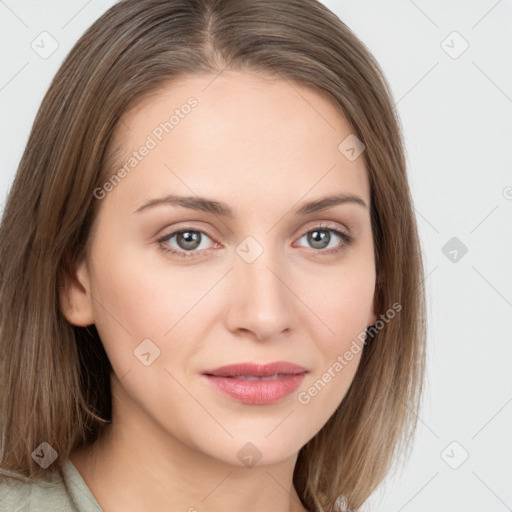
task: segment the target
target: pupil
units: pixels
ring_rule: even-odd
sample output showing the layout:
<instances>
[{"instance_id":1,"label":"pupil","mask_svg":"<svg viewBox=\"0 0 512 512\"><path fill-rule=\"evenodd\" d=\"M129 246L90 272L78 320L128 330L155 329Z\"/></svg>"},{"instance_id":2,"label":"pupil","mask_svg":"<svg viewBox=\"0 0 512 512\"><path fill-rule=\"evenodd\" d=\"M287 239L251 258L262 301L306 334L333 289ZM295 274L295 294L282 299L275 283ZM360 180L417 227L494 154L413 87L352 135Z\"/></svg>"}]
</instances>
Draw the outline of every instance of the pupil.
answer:
<instances>
[{"instance_id":1,"label":"pupil","mask_svg":"<svg viewBox=\"0 0 512 512\"><path fill-rule=\"evenodd\" d=\"M316 230L311 232L308 236L308 242L315 248L321 249L326 247L329 243L330 239L330 232L323 230Z\"/></svg>"},{"instance_id":2,"label":"pupil","mask_svg":"<svg viewBox=\"0 0 512 512\"><path fill-rule=\"evenodd\" d=\"M180 247L185 250L196 249L200 245L201 239L201 234L198 232L188 231L186 232L182 232L177 234L177 241Z\"/></svg>"}]
</instances>

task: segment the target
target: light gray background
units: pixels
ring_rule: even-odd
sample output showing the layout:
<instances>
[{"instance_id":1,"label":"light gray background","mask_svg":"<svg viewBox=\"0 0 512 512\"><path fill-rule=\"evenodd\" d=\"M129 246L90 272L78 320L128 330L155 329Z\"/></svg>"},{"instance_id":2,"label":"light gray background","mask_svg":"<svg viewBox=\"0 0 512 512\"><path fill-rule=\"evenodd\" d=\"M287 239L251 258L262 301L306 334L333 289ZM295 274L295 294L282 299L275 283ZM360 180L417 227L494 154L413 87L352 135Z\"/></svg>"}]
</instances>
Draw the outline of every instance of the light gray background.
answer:
<instances>
[{"instance_id":1,"label":"light gray background","mask_svg":"<svg viewBox=\"0 0 512 512\"><path fill-rule=\"evenodd\" d=\"M512 510L512 385L511 373L512 263L512 0L451 1L401 0L386 2L375 0L324 0L326 4L363 40L379 61L391 85L405 135L410 178L424 251L429 311L429 368L426 394L411 458L404 467L390 476L371 501L367 509L382 512L439 512L500 511ZM0 203L3 204L41 100L60 63L85 29L113 2L98 0L48 2L0 0ZM58 49L44 60L31 47L32 40L41 47L40 33L46 30L58 43ZM444 246L455 236L454 246ZM462 243L467 247L467 254L461 252ZM52 49L48 39L44 48Z\"/></svg>"}]
</instances>

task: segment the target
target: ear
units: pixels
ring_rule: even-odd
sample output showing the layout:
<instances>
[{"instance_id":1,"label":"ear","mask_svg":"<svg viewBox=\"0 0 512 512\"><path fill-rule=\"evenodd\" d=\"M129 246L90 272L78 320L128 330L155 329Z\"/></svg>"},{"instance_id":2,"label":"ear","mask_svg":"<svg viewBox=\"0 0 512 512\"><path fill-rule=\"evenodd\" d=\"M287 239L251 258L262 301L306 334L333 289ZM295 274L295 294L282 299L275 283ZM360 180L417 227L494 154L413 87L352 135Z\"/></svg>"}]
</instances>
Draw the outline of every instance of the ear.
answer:
<instances>
[{"instance_id":1,"label":"ear","mask_svg":"<svg viewBox=\"0 0 512 512\"><path fill-rule=\"evenodd\" d=\"M375 293L374 296L373 302L372 311L369 316L367 323L368 328L369 327L374 324L376 323L377 319L378 318L376 313L378 310L378 304L377 293Z\"/></svg>"},{"instance_id":2,"label":"ear","mask_svg":"<svg viewBox=\"0 0 512 512\"><path fill-rule=\"evenodd\" d=\"M90 293L90 284L89 271L85 259L77 265L74 271L66 270L62 270L59 279L59 293L60 307L61 311L65 317L72 325L85 327L94 323L92 300Z\"/></svg>"}]
</instances>

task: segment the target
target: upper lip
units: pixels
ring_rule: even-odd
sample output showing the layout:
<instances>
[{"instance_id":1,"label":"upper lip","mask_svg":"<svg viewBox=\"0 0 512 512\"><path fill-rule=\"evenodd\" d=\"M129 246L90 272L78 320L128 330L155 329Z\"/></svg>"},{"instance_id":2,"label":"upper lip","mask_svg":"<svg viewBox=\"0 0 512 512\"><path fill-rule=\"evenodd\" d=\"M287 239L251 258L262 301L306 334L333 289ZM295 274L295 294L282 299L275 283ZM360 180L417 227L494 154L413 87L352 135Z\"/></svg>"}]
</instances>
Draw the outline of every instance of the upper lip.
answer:
<instances>
[{"instance_id":1,"label":"upper lip","mask_svg":"<svg viewBox=\"0 0 512 512\"><path fill-rule=\"evenodd\" d=\"M277 361L266 364L244 363L237 363L223 366L203 372L204 375L227 377L247 376L264 377L269 377L277 374L286 375L292 375L301 374L307 372L307 369L294 363Z\"/></svg>"}]
</instances>

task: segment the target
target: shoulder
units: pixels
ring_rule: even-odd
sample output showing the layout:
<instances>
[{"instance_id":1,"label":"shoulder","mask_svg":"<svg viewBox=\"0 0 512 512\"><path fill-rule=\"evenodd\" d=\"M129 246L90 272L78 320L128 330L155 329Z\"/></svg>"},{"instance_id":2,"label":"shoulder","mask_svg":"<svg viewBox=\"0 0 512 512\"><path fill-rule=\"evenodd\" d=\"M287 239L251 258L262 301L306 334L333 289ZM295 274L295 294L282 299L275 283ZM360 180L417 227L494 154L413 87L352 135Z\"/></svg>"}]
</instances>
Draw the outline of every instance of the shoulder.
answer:
<instances>
[{"instance_id":1,"label":"shoulder","mask_svg":"<svg viewBox=\"0 0 512 512\"><path fill-rule=\"evenodd\" d=\"M29 480L20 475L15 474L8 476L0 473L0 512L75 512L79 509L86 511L92 510L101 512L101 508L95 502L92 495L88 496L89 491L81 479L79 474L70 461L66 461L62 473L56 470L46 472L36 480ZM88 498L84 504L84 498Z\"/></svg>"},{"instance_id":2,"label":"shoulder","mask_svg":"<svg viewBox=\"0 0 512 512\"><path fill-rule=\"evenodd\" d=\"M73 510L70 504L61 475L56 471L51 471L36 480L28 480L19 475L8 476L4 474L0 475L0 512L51 511L56 511Z\"/></svg>"}]
</instances>

